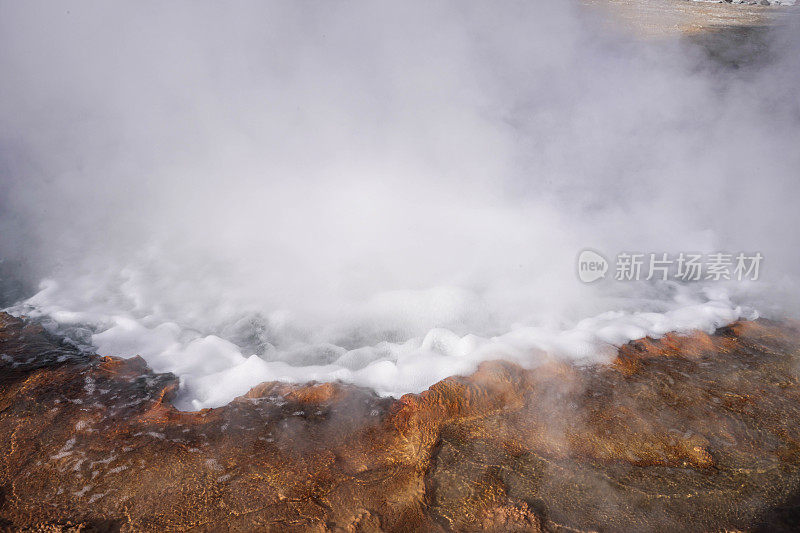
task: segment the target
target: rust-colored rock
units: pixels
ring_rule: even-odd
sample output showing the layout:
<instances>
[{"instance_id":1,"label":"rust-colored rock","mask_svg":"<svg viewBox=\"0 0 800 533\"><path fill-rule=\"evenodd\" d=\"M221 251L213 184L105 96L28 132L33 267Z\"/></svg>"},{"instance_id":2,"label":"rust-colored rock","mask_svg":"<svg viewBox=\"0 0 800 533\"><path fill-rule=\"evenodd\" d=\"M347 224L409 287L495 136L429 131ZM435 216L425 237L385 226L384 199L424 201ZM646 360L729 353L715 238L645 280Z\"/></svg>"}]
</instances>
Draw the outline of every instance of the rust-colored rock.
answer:
<instances>
[{"instance_id":1,"label":"rust-colored rock","mask_svg":"<svg viewBox=\"0 0 800 533\"><path fill-rule=\"evenodd\" d=\"M638 531L793 530L800 510L800 331L795 323L739 322L710 335L700 333L635 341L621 348L614 364L579 367L555 362L529 371L507 362L486 362L472 376L447 378L421 394L386 400L362 388L334 383L299 385L266 382L222 408L190 413L177 411L170 403L178 382L171 374L154 374L141 358L119 359L81 354L32 325L0 313L0 465L0 527L38 531L454 531Z\"/></svg>"}]
</instances>

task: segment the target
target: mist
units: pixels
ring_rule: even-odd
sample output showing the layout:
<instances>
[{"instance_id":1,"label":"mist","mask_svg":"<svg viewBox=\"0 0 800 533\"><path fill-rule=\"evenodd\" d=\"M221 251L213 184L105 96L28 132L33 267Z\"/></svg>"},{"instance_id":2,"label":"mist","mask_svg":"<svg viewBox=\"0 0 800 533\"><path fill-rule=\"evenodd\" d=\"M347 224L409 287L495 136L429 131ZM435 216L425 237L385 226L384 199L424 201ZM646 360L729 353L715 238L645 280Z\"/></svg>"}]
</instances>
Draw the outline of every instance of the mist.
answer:
<instances>
[{"instance_id":1,"label":"mist","mask_svg":"<svg viewBox=\"0 0 800 533\"><path fill-rule=\"evenodd\" d=\"M40 3L0 3L0 254L16 279L32 288L11 310L35 317L106 355L142 355L156 371L175 371L183 380L186 408L221 405L262 380L346 380L392 395L421 390L449 374L470 372L481 359L504 357L531 364L549 357L603 359L619 342L676 329L712 329L742 316L796 314L798 199L800 159L800 32L794 19L758 35L721 59L687 38L645 40L578 2L513 2L497 5L462 2L259 2L204 6L193 3ZM575 256L587 246L604 252L759 251L766 257L758 283L604 283L584 286L575 276Z\"/></svg>"}]
</instances>

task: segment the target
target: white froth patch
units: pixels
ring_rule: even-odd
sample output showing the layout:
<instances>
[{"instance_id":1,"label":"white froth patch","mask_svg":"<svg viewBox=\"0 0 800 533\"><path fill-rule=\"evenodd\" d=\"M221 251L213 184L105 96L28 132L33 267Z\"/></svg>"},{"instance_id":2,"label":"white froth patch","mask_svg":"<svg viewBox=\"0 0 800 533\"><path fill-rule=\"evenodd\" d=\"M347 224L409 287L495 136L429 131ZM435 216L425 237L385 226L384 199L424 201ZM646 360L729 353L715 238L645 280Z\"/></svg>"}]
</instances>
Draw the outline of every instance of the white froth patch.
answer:
<instances>
[{"instance_id":1,"label":"white froth patch","mask_svg":"<svg viewBox=\"0 0 800 533\"><path fill-rule=\"evenodd\" d=\"M420 392L448 376L470 374L483 361L498 359L513 361L527 368L532 368L551 358L582 363L606 362L613 357L618 347L634 339L661 336L669 332L712 331L742 317L755 318L755 313L732 303L723 288L690 289L684 286L668 301L637 302L640 311L610 311L570 322L550 319L511 325L499 335L459 334L446 327L432 327L424 335L412 337L402 342L382 342L348 349L312 335L282 347L268 346L263 353L247 353L244 348L218 335L209 335L171 321L158 323L152 315L136 318L129 313L106 315L64 313L56 302L58 293L53 283L47 283L39 294L28 302L27 314L83 320L100 326L90 339L99 354L125 357L141 355L156 372L174 372L181 379L182 391L178 401L179 408L190 410L222 406L259 383L270 381L301 383L311 381L339 381L375 389L379 394L398 397L403 394ZM376 300L392 301L391 311L380 319L389 322L392 314L398 322L409 316L422 323L421 296L414 292L404 307L402 294L394 292ZM436 289L431 292L433 302L439 295L447 315L464 313L462 307L475 306L475 299L462 295L454 300L452 291ZM427 323L435 323L440 311L434 305ZM294 332L295 324L286 320L284 326ZM365 308L375 310L374 298Z\"/></svg>"}]
</instances>

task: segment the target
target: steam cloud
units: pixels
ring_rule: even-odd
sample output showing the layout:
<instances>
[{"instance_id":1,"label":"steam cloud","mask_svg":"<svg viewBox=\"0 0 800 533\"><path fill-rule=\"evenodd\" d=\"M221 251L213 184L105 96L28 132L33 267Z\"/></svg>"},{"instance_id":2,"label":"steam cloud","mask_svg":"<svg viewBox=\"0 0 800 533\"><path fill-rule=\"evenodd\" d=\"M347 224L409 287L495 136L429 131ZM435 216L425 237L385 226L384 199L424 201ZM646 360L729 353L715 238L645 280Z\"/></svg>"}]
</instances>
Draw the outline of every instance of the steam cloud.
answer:
<instances>
[{"instance_id":1,"label":"steam cloud","mask_svg":"<svg viewBox=\"0 0 800 533\"><path fill-rule=\"evenodd\" d=\"M469 371L480 359L503 356L534 364L544 356L601 357L617 342L673 329L712 328L750 311L796 314L797 239L800 154L800 32L793 21L710 56L706 47L684 40L641 41L571 1L490 3L456 2L260 2L202 6L194 3L2 3L0 21L0 235L0 255L17 267L16 276L43 289L13 310L47 318L79 341L115 355L143 354L155 369L175 371L184 379L186 408L219 405L264 379L345 379L394 394L422 389L451 373ZM765 257L764 280L755 285L581 284L574 275L575 255L586 246L609 252L760 251Z\"/></svg>"}]
</instances>

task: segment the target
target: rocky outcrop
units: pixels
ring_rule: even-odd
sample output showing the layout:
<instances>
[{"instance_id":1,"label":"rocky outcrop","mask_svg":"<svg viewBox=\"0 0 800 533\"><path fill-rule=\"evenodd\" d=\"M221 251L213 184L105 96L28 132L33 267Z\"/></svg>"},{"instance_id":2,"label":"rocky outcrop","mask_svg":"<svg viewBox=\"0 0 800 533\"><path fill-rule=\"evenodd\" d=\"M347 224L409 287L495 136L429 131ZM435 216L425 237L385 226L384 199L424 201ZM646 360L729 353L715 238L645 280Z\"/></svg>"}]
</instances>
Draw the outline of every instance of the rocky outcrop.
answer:
<instances>
[{"instance_id":1,"label":"rocky outcrop","mask_svg":"<svg viewBox=\"0 0 800 533\"><path fill-rule=\"evenodd\" d=\"M221 409L180 412L169 403L178 386L174 375L152 373L141 358L121 359L80 354L34 325L0 314L0 521L6 529L161 531L625 531L791 530L798 519L800 484L800 330L795 323L739 322L715 333L638 340L621 348L614 364L583 367L555 363L529 371L505 362L487 362L472 376L447 378L423 393L392 400L357 387L332 383L299 385L264 383Z\"/></svg>"}]
</instances>

